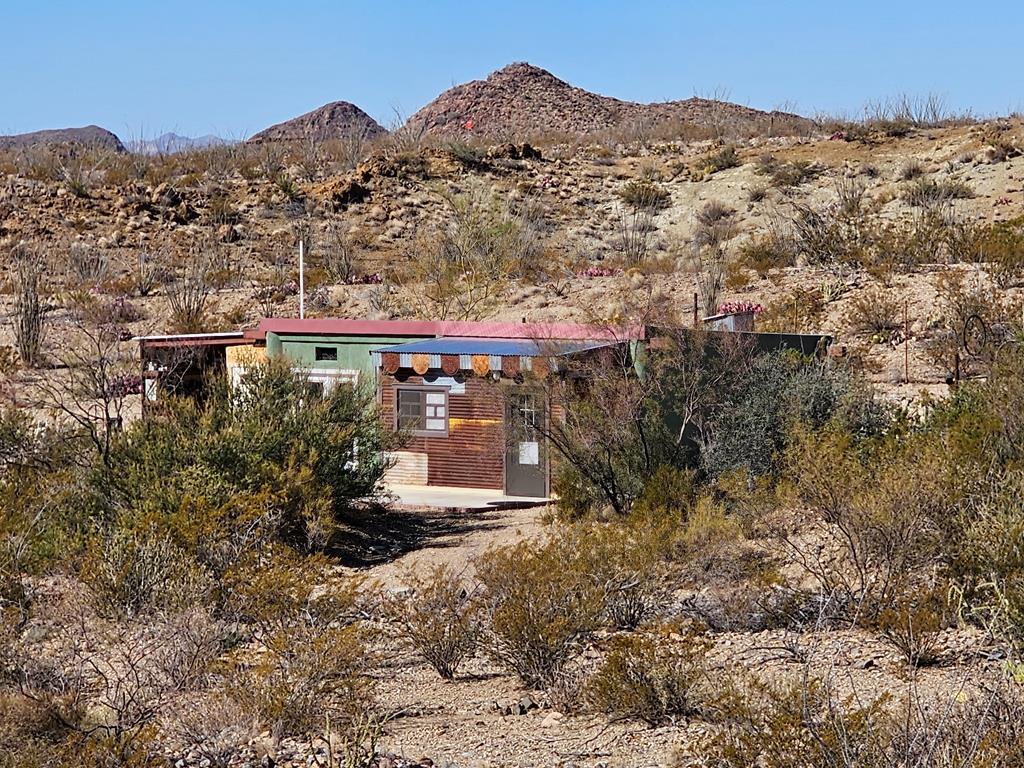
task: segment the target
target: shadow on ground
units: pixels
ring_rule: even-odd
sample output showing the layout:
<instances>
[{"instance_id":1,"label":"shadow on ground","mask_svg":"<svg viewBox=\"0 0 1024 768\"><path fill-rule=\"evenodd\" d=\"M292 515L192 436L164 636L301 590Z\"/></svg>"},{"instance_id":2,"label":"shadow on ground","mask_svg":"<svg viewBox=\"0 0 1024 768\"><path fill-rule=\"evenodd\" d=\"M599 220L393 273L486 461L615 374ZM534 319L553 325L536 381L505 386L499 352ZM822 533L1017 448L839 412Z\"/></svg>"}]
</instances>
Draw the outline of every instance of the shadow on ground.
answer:
<instances>
[{"instance_id":1,"label":"shadow on ground","mask_svg":"<svg viewBox=\"0 0 1024 768\"><path fill-rule=\"evenodd\" d=\"M453 509L408 510L374 506L369 508L354 510L347 516L342 528L329 546L327 553L342 565L353 568L367 568L391 562L410 552L426 548L442 548L458 545L458 537L477 531L494 530L501 527L502 511L465 511Z\"/></svg>"}]
</instances>

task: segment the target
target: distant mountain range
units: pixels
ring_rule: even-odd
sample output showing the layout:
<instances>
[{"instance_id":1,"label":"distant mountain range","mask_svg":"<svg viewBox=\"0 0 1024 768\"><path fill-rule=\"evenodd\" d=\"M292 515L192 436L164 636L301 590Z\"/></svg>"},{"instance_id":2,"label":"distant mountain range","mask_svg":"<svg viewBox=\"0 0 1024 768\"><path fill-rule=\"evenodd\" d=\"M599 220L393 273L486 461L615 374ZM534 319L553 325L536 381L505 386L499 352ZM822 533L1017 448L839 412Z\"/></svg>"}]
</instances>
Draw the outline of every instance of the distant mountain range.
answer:
<instances>
[{"instance_id":1,"label":"distant mountain range","mask_svg":"<svg viewBox=\"0 0 1024 768\"><path fill-rule=\"evenodd\" d=\"M235 142L210 134L198 137L189 137L169 132L152 139L140 139L128 142L127 149L132 152L147 155L172 154L183 151L231 144Z\"/></svg>"},{"instance_id":2,"label":"distant mountain range","mask_svg":"<svg viewBox=\"0 0 1024 768\"><path fill-rule=\"evenodd\" d=\"M688 124L698 126L727 126L778 135L808 133L816 123L799 115L777 111L768 112L714 99L695 98L646 104L622 100L577 88L543 69L522 61L492 72L486 79L467 82L449 89L414 114L406 125L425 134L454 137L481 137L492 140L541 135L585 135L622 127ZM248 143L309 140L320 142L355 135L371 139L388 132L358 106L346 101L335 101L292 119L271 126L249 137ZM77 143L103 146L119 152L130 151L145 154L172 154L180 151L234 143L216 136L186 137L175 133L129 142L127 148L114 134L96 126L45 131L0 137L0 148Z\"/></svg>"}]
</instances>

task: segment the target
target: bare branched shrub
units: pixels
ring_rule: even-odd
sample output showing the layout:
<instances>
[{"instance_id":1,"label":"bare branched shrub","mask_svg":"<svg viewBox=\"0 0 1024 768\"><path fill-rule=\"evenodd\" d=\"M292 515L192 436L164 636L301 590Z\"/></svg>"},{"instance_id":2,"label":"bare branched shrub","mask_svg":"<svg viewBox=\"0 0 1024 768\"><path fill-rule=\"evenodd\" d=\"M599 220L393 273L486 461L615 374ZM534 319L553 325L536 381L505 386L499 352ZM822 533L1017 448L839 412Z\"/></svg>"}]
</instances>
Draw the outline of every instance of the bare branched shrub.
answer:
<instances>
[{"instance_id":1,"label":"bare branched shrub","mask_svg":"<svg viewBox=\"0 0 1024 768\"><path fill-rule=\"evenodd\" d=\"M170 718L170 723L165 727L171 737L189 751L196 753L213 768L228 768L242 747L252 736L252 716L234 699L223 693L213 693L202 697L196 696Z\"/></svg>"},{"instance_id":2,"label":"bare branched shrub","mask_svg":"<svg viewBox=\"0 0 1024 768\"><path fill-rule=\"evenodd\" d=\"M703 245L695 240L691 248L693 268L703 315L707 317L717 314L721 296L725 286L726 264L725 256L720 246Z\"/></svg>"},{"instance_id":3,"label":"bare branched shrub","mask_svg":"<svg viewBox=\"0 0 1024 768\"><path fill-rule=\"evenodd\" d=\"M208 320L208 307L211 290L208 277L208 265L193 251L193 257L178 277L167 284L165 288L170 310L170 319L174 328L180 332L191 333L202 331Z\"/></svg>"},{"instance_id":4,"label":"bare branched shrub","mask_svg":"<svg viewBox=\"0 0 1024 768\"><path fill-rule=\"evenodd\" d=\"M398 627L399 632L438 673L443 679L452 680L460 664L474 653L480 633L479 622L479 606L473 585L445 565L437 565L425 574L410 573L404 578L408 593L391 595L386 602L386 614Z\"/></svg>"},{"instance_id":5,"label":"bare branched shrub","mask_svg":"<svg viewBox=\"0 0 1024 768\"><path fill-rule=\"evenodd\" d=\"M36 251L20 246L12 250L11 257L14 269L14 296L13 329L18 354L23 364L30 367L37 367L42 361L42 348L46 327L45 308L42 294L44 269L40 255Z\"/></svg>"},{"instance_id":6,"label":"bare branched shrub","mask_svg":"<svg viewBox=\"0 0 1024 768\"><path fill-rule=\"evenodd\" d=\"M644 264L650 249L652 234L656 228L653 222L653 212L648 208L631 208L623 206L619 210L617 249L622 253L624 262L630 266L638 266Z\"/></svg>"},{"instance_id":7,"label":"bare branched shrub","mask_svg":"<svg viewBox=\"0 0 1024 768\"><path fill-rule=\"evenodd\" d=\"M343 221L337 221L330 224L323 244L319 250L321 263L327 274L333 281L344 284L352 283L357 273L357 267L356 263L359 249L354 239L346 230Z\"/></svg>"}]
</instances>

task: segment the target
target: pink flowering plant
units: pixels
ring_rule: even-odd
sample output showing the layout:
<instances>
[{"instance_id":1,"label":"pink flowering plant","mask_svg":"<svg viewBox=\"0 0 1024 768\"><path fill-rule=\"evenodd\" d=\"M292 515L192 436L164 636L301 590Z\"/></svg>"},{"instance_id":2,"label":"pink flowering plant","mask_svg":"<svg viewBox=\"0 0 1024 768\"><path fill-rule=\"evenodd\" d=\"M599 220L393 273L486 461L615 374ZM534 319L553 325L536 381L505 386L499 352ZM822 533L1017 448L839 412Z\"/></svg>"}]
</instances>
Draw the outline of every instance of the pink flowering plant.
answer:
<instances>
[{"instance_id":1,"label":"pink flowering plant","mask_svg":"<svg viewBox=\"0 0 1024 768\"><path fill-rule=\"evenodd\" d=\"M733 314L752 313L756 315L763 312L763 306L759 303L748 301L739 301L737 302L723 302L718 308L719 314Z\"/></svg>"}]
</instances>

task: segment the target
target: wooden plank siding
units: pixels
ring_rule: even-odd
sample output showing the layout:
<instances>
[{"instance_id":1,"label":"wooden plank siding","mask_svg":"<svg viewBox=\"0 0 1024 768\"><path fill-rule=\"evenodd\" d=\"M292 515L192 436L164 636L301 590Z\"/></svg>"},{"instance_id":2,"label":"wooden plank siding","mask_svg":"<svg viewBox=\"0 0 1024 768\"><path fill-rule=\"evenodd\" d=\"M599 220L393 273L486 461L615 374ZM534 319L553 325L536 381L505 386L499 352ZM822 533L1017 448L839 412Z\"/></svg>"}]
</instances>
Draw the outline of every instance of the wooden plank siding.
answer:
<instances>
[{"instance_id":1,"label":"wooden plank siding","mask_svg":"<svg viewBox=\"0 0 1024 768\"><path fill-rule=\"evenodd\" d=\"M498 386L491 381L471 376L465 381L465 394L448 393L448 435L433 437L411 435L401 450L405 452L427 454L427 484L434 486L449 486L504 490L505 468L504 400ZM423 384L423 377L411 375L400 380L382 373L380 379L382 415L388 428L394 427L396 388L403 385L418 386Z\"/></svg>"}]
</instances>

